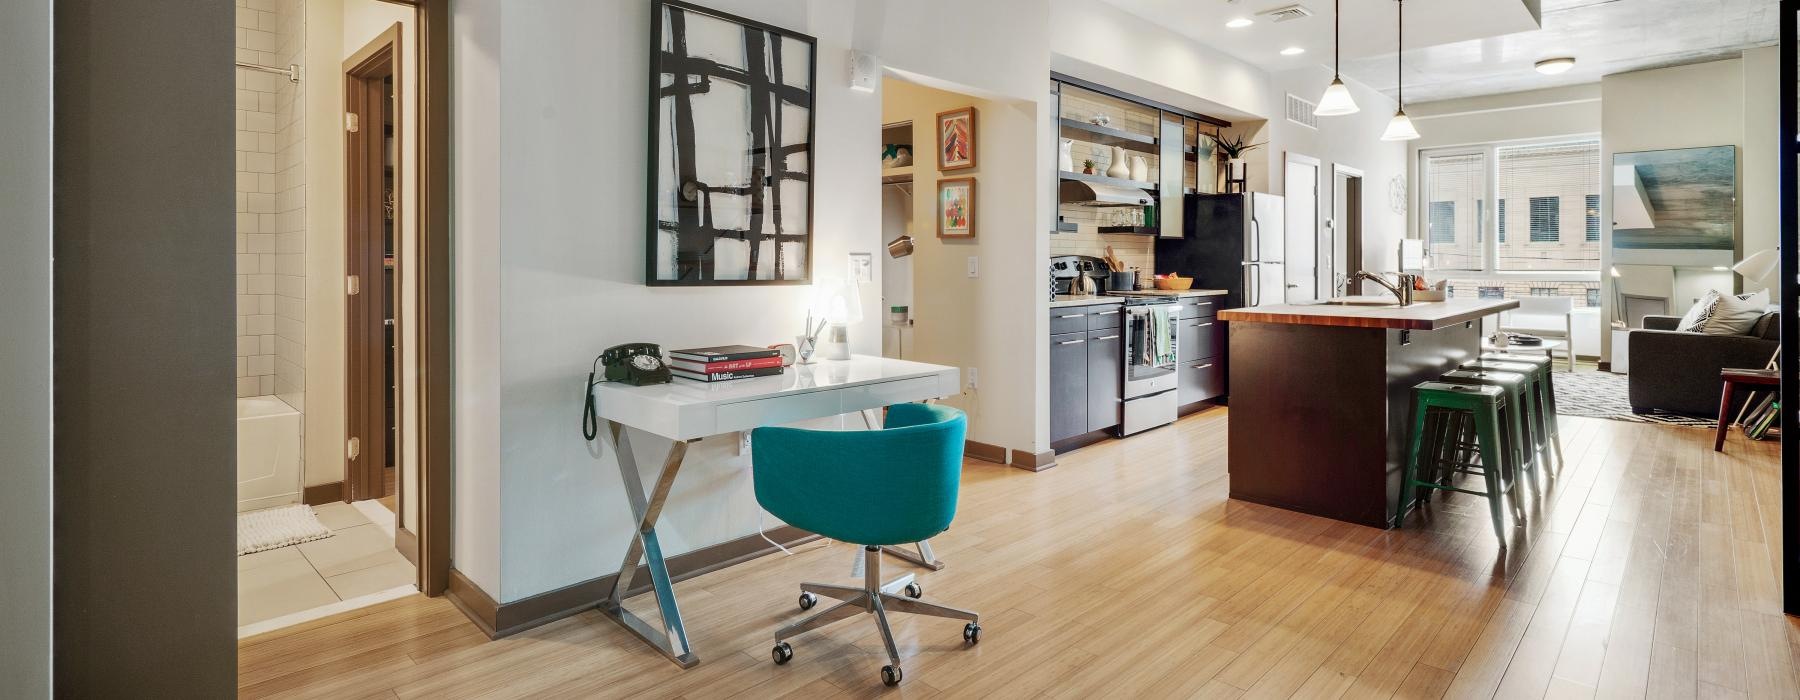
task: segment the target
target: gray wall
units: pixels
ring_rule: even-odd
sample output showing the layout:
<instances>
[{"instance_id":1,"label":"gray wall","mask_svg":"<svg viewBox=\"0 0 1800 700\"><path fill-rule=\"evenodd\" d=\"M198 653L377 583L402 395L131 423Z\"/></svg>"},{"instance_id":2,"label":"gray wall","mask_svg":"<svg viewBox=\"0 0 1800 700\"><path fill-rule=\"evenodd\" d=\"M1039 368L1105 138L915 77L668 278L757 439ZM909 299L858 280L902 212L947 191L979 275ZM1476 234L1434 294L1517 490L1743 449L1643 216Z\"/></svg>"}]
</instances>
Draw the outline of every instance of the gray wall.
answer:
<instances>
[{"instance_id":1,"label":"gray wall","mask_svg":"<svg viewBox=\"0 0 1800 700\"><path fill-rule=\"evenodd\" d=\"M50 257L50 190L51 0L9 0L0 3L0 213L0 313L0 392L0 461L7 480L0 492L0 548L6 564L0 568L0 605L5 605L0 628L0 697L41 699L50 695L51 608Z\"/></svg>"},{"instance_id":2,"label":"gray wall","mask_svg":"<svg viewBox=\"0 0 1800 700\"><path fill-rule=\"evenodd\" d=\"M75 697L226 697L235 693L233 182L234 5L220 0L55 0L54 198L55 680L57 695Z\"/></svg>"}]
</instances>

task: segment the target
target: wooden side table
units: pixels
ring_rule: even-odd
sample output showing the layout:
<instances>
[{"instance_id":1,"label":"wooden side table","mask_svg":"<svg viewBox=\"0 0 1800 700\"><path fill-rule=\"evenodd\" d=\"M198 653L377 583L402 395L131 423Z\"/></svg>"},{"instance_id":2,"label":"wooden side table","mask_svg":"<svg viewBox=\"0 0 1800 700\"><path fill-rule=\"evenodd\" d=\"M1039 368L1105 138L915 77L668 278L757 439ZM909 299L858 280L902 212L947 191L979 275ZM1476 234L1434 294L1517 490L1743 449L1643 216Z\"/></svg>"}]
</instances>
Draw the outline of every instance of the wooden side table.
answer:
<instances>
[{"instance_id":1,"label":"wooden side table","mask_svg":"<svg viewBox=\"0 0 1800 700\"><path fill-rule=\"evenodd\" d=\"M1736 388L1739 384L1751 387L1778 387L1780 382L1779 371L1766 369L1737 369L1727 368L1721 370L1722 388L1715 439L1715 451L1721 451L1728 430L1733 420L1730 412Z\"/></svg>"}]
</instances>

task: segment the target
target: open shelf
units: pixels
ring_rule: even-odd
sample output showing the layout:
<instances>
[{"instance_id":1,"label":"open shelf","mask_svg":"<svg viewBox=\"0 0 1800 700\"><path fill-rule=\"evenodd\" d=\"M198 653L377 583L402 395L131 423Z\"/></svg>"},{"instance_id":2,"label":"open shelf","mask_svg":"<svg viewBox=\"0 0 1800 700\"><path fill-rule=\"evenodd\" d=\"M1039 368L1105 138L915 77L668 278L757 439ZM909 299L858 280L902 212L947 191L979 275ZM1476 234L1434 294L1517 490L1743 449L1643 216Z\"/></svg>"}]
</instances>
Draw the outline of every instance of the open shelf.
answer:
<instances>
[{"instance_id":1,"label":"open shelf","mask_svg":"<svg viewBox=\"0 0 1800 700\"><path fill-rule=\"evenodd\" d=\"M1105 127L1061 117L1060 124L1065 136L1071 131L1078 132L1072 136L1080 140L1104 146L1116 146L1158 156L1160 152L1157 138L1133 133L1109 127Z\"/></svg>"},{"instance_id":2,"label":"open shelf","mask_svg":"<svg viewBox=\"0 0 1800 700\"><path fill-rule=\"evenodd\" d=\"M882 169L881 182L886 184L909 183L913 181L914 173L914 165L902 166Z\"/></svg>"},{"instance_id":3,"label":"open shelf","mask_svg":"<svg viewBox=\"0 0 1800 700\"><path fill-rule=\"evenodd\" d=\"M1093 175L1082 173L1066 171L1059 171L1059 179L1081 181L1114 186L1139 189L1154 193L1159 189L1157 183L1118 178L1101 175Z\"/></svg>"},{"instance_id":4,"label":"open shelf","mask_svg":"<svg viewBox=\"0 0 1800 700\"><path fill-rule=\"evenodd\" d=\"M1142 226L1101 226L1097 228L1098 233L1105 234L1127 234L1156 235L1160 233L1160 227Z\"/></svg>"}]
</instances>

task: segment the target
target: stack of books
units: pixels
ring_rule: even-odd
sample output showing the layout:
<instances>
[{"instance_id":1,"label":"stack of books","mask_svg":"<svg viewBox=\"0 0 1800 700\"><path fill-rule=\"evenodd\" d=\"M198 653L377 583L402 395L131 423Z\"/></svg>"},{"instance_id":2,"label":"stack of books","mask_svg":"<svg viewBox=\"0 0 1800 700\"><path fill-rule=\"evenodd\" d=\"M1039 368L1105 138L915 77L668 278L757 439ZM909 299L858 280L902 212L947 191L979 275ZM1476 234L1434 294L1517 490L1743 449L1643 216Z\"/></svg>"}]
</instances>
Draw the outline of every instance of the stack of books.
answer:
<instances>
[{"instance_id":1,"label":"stack of books","mask_svg":"<svg viewBox=\"0 0 1800 700\"><path fill-rule=\"evenodd\" d=\"M674 376L704 382L723 381L775 375L783 373L782 359L779 350L743 345L728 345L714 347L669 351L669 367Z\"/></svg>"}]
</instances>

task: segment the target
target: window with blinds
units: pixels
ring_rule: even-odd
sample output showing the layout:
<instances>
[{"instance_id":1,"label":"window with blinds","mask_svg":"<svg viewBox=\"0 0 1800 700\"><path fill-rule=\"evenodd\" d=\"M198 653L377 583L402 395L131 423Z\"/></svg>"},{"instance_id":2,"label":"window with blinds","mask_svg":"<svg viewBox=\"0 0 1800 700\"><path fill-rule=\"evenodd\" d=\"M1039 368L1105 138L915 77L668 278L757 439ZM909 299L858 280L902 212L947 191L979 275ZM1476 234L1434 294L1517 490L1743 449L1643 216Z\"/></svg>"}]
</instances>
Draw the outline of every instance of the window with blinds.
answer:
<instances>
[{"instance_id":1,"label":"window with blinds","mask_svg":"<svg viewBox=\"0 0 1800 700\"><path fill-rule=\"evenodd\" d=\"M1546 197L1531 197L1530 202L1530 242L1535 243L1559 243L1560 198L1555 196Z\"/></svg>"},{"instance_id":2,"label":"window with blinds","mask_svg":"<svg viewBox=\"0 0 1800 700\"><path fill-rule=\"evenodd\" d=\"M1507 201L1502 197L1497 204L1497 238L1500 243L1506 243L1506 225L1507 221L1506 216L1507 209L1506 208Z\"/></svg>"},{"instance_id":3,"label":"window with blinds","mask_svg":"<svg viewBox=\"0 0 1800 700\"><path fill-rule=\"evenodd\" d=\"M1426 202L1425 220L1428 230L1424 232L1434 267L1439 269L1478 270L1484 268L1483 241L1484 218L1489 187L1489 161L1485 152L1425 155L1421 161L1422 189L1420 199Z\"/></svg>"},{"instance_id":4,"label":"window with blinds","mask_svg":"<svg viewBox=\"0 0 1800 700\"><path fill-rule=\"evenodd\" d=\"M1435 243L1454 243L1456 238L1455 231L1455 201L1434 201L1429 204L1428 224L1430 231L1430 242Z\"/></svg>"},{"instance_id":5,"label":"window with blinds","mask_svg":"<svg viewBox=\"0 0 1800 700\"><path fill-rule=\"evenodd\" d=\"M1600 238L1600 227L1599 194L1591 194L1586 196L1585 203L1586 224L1585 231L1585 242L1598 242Z\"/></svg>"}]
</instances>

